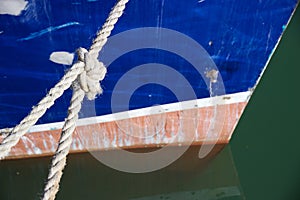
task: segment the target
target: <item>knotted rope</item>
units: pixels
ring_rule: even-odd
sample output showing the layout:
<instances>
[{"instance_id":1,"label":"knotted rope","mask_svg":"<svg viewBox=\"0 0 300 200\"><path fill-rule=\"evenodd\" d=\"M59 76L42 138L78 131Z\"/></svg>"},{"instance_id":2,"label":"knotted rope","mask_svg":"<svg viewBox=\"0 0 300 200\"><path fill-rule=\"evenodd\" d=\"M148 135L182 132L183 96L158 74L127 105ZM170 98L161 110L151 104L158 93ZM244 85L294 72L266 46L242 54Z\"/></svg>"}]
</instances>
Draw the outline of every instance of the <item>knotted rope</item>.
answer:
<instances>
[{"instance_id":1,"label":"knotted rope","mask_svg":"<svg viewBox=\"0 0 300 200\"><path fill-rule=\"evenodd\" d=\"M78 60L62 78L37 105L33 107L31 112L16 126L9 133L3 140L0 145L0 160L7 156L13 146L17 144L22 136L26 134L30 127L34 125L43 114L54 104L55 100L61 96L65 90L69 88L72 84L73 89L73 93L68 111L68 115L65 121L57 149L53 157L46 185L44 189L43 200L54 200L59 188L59 184L66 161L66 157L69 151L72 141L72 135L75 129L78 116L85 94L89 100L95 99L97 95L103 93L99 83L105 76L106 72L106 68L103 63L98 61L97 57L102 48L105 44L119 18L122 16L126 3L130 0L119 0L112 9L107 19L101 29L97 33L97 35L88 51L83 48L78 48Z\"/></svg>"},{"instance_id":2,"label":"knotted rope","mask_svg":"<svg viewBox=\"0 0 300 200\"><path fill-rule=\"evenodd\" d=\"M102 89L100 86L99 81L103 80L107 71L106 68L103 63L98 61L96 57L90 55L87 50L83 48L79 48L78 51L78 56L79 60L85 63L85 67L83 72L79 75L78 80L81 88L86 94L88 99L91 100L95 99L96 95L102 93Z\"/></svg>"}]
</instances>

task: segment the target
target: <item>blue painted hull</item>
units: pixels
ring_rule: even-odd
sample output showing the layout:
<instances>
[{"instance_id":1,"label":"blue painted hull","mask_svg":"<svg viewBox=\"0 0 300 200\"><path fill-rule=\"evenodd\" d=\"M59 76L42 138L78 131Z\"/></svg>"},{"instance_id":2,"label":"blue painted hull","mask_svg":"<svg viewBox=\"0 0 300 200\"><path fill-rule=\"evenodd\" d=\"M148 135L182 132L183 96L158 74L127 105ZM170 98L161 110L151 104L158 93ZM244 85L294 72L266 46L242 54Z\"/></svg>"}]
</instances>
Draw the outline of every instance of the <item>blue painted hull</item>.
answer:
<instances>
[{"instance_id":1,"label":"blue painted hull","mask_svg":"<svg viewBox=\"0 0 300 200\"><path fill-rule=\"evenodd\" d=\"M215 63L223 80L226 94L230 94L247 91L255 86L286 26L297 4L298 0L255 0L251 1L243 0L234 0L228 1L212 0L198 1L192 0L182 1L160 0L133 0L128 3L125 12L113 31L112 35L135 28L148 27L161 27L175 30L188 36L198 42L208 53ZM103 24L111 8L115 2L102 0L97 1L81 0L30 1L18 16L9 14L0 14L0 128L11 127L19 123L28 113L31 109L63 75L68 66L55 63L48 59L52 52L59 51L75 52L78 47L89 47L96 32ZM111 105L111 98L114 87L123 74L127 72L135 66L147 63L160 63L174 68L188 80L198 99L210 96L208 87L203 79L185 59L168 52L156 49L145 49L134 51L122 56L108 66L108 74L101 84L104 89L104 93L96 99L96 115L112 114ZM154 84L149 84L137 89L131 98L129 108L133 109L147 107L156 104L166 104L178 101L175 95L165 87ZM45 115L37 123L44 123L55 122L64 120L71 95L71 91L67 91ZM119 106L120 111L125 110L129 106L124 104ZM180 89L184 89L178 82L173 84ZM159 32L157 36L159 41ZM88 117L84 115L80 117Z\"/></svg>"}]
</instances>

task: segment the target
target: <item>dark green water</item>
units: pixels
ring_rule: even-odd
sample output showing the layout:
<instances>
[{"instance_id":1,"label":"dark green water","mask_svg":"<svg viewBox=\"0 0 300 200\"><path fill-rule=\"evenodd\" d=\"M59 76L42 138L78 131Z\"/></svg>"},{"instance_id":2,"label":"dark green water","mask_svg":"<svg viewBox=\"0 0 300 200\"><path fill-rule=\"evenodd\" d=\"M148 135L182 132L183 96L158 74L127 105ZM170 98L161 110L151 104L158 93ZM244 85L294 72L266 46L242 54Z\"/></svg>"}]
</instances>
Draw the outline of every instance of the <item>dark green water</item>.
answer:
<instances>
[{"instance_id":1,"label":"dark green water","mask_svg":"<svg viewBox=\"0 0 300 200\"><path fill-rule=\"evenodd\" d=\"M240 121L238 126L230 143L218 156L209 161L202 162L197 159L198 147L194 147L185 155L188 159L183 158L167 168L149 174L129 174L116 171L102 165L89 154L80 154L70 155L61 184L61 189L56 199L88 200L93 199L132 199L139 200L174 199L178 200L209 199L286 200L300 199L300 133L299 129L300 121L299 90L300 60L300 9L298 9L290 25L284 35L282 41L274 55L271 62ZM43 158L12 161L4 161L0 163L0 200L27 199L39 199L47 175L50 158Z\"/></svg>"},{"instance_id":2,"label":"dark green water","mask_svg":"<svg viewBox=\"0 0 300 200\"><path fill-rule=\"evenodd\" d=\"M158 171L144 174L132 174L116 171L101 164L89 154L77 154L69 156L68 165L64 173L60 191L57 199L87 200L88 199L121 199L144 200L183 199L242 199L243 196L229 146L228 146L212 160L200 161L197 156L200 147L193 147L180 159L168 167ZM1 199L39 199L43 186L43 181L47 175L48 171L49 158L18 160L1 163Z\"/></svg>"},{"instance_id":3,"label":"dark green water","mask_svg":"<svg viewBox=\"0 0 300 200\"><path fill-rule=\"evenodd\" d=\"M240 121L230 145L243 190L247 199L289 200L296 199L300 199L300 131L299 127L300 123L300 106L299 104L300 92L300 11L299 6L278 47L260 83L250 101Z\"/></svg>"}]
</instances>

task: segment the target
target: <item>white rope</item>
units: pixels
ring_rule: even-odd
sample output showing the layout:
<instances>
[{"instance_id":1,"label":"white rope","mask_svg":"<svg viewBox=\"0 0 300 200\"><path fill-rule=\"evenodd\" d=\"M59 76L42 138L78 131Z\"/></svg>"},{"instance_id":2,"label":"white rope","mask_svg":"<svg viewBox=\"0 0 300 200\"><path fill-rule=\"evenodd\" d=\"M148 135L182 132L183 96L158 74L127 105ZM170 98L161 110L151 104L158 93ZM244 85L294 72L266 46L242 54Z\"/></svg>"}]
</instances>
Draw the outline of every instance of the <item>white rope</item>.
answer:
<instances>
[{"instance_id":1,"label":"white rope","mask_svg":"<svg viewBox=\"0 0 300 200\"><path fill-rule=\"evenodd\" d=\"M122 15L124 10L125 10L126 2L127 4L129 0L119 0L112 9L108 17L102 27L97 33L97 35L95 39L94 38L93 43L91 46L89 50L89 53L95 57L98 57L98 55L102 48L105 44L107 42L107 38L110 36L111 32L114 28L114 26Z\"/></svg>"},{"instance_id":2,"label":"white rope","mask_svg":"<svg viewBox=\"0 0 300 200\"><path fill-rule=\"evenodd\" d=\"M7 137L9 133L14 129L12 128L3 128L5 129L0 129L0 136L4 137L3 138Z\"/></svg>"},{"instance_id":3,"label":"white rope","mask_svg":"<svg viewBox=\"0 0 300 200\"><path fill-rule=\"evenodd\" d=\"M76 62L70 69L62 78L48 93L37 105L33 107L31 112L16 126L12 130L3 140L0 145L0 160L7 156L10 151L12 147L16 145L22 136L26 134L29 128L35 124L38 120L46 111L49 108L53 105L55 100L61 96L65 90L69 88L74 81L78 76L80 74L84 71L84 62Z\"/></svg>"},{"instance_id":4,"label":"white rope","mask_svg":"<svg viewBox=\"0 0 300 200\"><path fill-rule=\"evenodd\" d=\"M47 183L44 189L43 200L54 200L59 188L59 184L66 161L66 157L69 151L72 141L72 135L75 129L78 116L85 94L89 100L95 99L96 95L103 93L99 83L105 77L106 69L102 62L99 62L97 58L100 51L105 44L119 18L122 16L126 3L130 0L119 0L112 9L106 21L99 32L97 32L97 36L94 40L88 52L85 48L78 48L78 60L55 86L49 92L32 110L28 116L27 116L15 127L11 131L3 140L0 145L0 160L7 156L13 146L15 146L23 135L27 132L30 127L34 125L43 114L53 105L55 100L61 96L65 90L69 88L73 83L73 93L70 105L68 111L68 115L65 121L57 149L53 157L51 167L49 171Z\"/></svg>"},{"instance_id":5,"label":"white rope","mask_svg":"<svg viewBox=\"0 0 300 200\"><path fill-rule=\"evenodd\" d=\"M54 156L52 160L52 164L48 176L48 180L46 185L44 189L43 200L54 200L57 193L59 189L59 184L62 174L64 168L66 163L66 157L69 151L72 141L72 135L75 129L78 116L85 93L90 100L94 99L97 94L101 94L102 90L100 86L99 81L104 79L106 73L106 69L102 62L99 62L97 58L100 51L105 44L114 26L123 13L126 4L129 0L119 0L116 4L112 9L110 13L108 18L97 35L96 39L94 40L89 52L81 47L78 51L78 59L86 64L84 66L84 71L79 75L78 80L80 86L75 82L73 86L73 93L69 109L68 110L68 116L66 120L62 129L62 134L59 141L58 147Z\"/></svg>"},{"instance_id":6,"label":"white rope","mask_svg":"<svg viewBox=\"0 0 300 200\"><path fill-rule=\"evenodd\" d=\"M68 116L66 120L62 129L62 133L60 138L58 147L54 156L53 157L51 167L49 171L48 178L46 185L44 189L43 200L54 200L57 193L59 189L59 183L63 173L62 172L65 166L66 162L66 157L69 151L72 141L72 135L74 131L76 126L76 122L78 118L78 113L81 108L81 104L84 98L85 94L83 90L76 83L73 87L73 93L69 109L68 110Z\"/></svg>"},{"instance_id":7,"label":"white rope","mask_svg":"<svg viewBox=\"0 0 300 200\"><path fill-rule=\"evenodd\" d=\"M79 48L78 51L78 55L79 59L83 61L85 63L85 67L83 72L79 75L78 80L81 88L86 94L88 99L91 100L95 99L96 95L102 93L102 89L100 86L99 81L104 79L105 75L107 71L106 68L103 63L98 61L97 57L93 56L90 55L87 50L83 48Z\"/></svg>"}]
</instances>

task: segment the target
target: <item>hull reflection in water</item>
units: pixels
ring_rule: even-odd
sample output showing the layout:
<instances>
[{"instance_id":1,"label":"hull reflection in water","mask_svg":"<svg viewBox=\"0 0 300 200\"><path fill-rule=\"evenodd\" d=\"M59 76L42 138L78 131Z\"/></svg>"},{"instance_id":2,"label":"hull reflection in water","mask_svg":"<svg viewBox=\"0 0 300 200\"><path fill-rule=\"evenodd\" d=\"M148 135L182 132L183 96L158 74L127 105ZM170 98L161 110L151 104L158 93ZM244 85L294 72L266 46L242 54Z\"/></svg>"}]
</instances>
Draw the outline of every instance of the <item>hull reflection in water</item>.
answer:
<instances>
[{"instance_id":1,"label":"hull reflection in water","mask_svg":"<svg viewBox=\"0 0 300 200\"><path fill-rule=\"evenodd\" d=\"M198 159L199 146L192 146L178 161L165 168L155 172L140 174L133 174L120 172L105 166L95 159L88 153L70 155L68 159L68 164L65 170L64 179L62 179L61 188L56 199L88 200L103 199L114 199L119 200L123 199L138 200L175 199L179 200L183 199L187 200L198 199L204 200L225 199L244 199L239 180L232 157L229 144L224 149L224 145L216 145L212 152L204 159ZM49 158L36 158L34 159L12 160L3 161L0 167L0 199L4 200L17 199L38 199L41 197L36 194L41 194L48 170Z\"/></svg>"}]
</instances>

